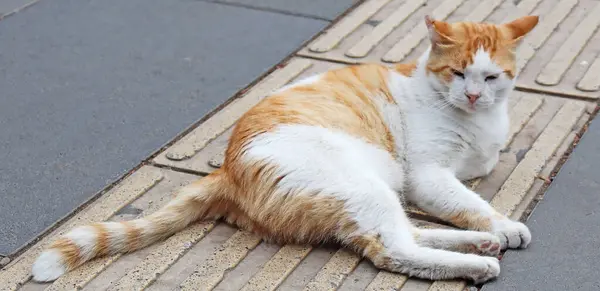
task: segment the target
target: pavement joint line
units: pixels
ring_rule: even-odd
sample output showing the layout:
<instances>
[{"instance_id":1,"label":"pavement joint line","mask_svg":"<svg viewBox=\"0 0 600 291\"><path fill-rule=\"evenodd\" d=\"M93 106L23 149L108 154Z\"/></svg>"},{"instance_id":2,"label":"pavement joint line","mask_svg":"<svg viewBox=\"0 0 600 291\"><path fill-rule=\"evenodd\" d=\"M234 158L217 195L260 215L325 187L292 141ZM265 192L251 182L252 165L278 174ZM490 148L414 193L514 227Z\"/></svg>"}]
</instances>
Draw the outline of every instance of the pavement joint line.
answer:
<instances>
[{"instance_id":1,"label":"pavement joint line","mask_svg":"<svg viewBox=\"0 0 600 291\"><path fill-rule=\"evenodd\" d=\"M327 52L335 47L348 35L357 29L361 23L367 20L392 0L373 0L365 2L354 10L352 14L342 19L334 26L329 29L320 37L308 47L310 51L319 53L320 52Z\"/></svg>"},{"instance_id":2,"label":"pavement joint line","mask_svg":"<svg viewBox=\"0 0 600 291\"><path fill-rule=\"evenodd\" d=\"M554 181L554 177L558 174L574 150L577 148L579 140L584 135L592 121L596 118L598 113L600 110L600 106L596 102L596 106L589 114L589 116L582 116L581 119L584 120L583 125L575 134L576 139L574 140L567 138L565 142L569 142L570 144L560 157L559 156L558 161L553 167L548 176L549 180L549 183L545 182L535 194L521 212L517 210L511 216L511 218L524 222L528 220L532 212L544 196L547 190Z\"/></svg>"},{"instance_id":3,"label":"pavement joint line","mask_svg":"<svg viewBox=\"0 0 600 291\"><path fill-rule=\"evenodd\" d=\"M31 7L41 1L42 0L32 0L32 1L17 8L9 12L4 14L0 14L0 21L15 14L19 13Z\"/></svg>"},{"instance_id":4,"label":"pavement joint line","mask_svg":"<svg viewBox=\"0 0 600 291\"><path fill-rule=\"evenodd\" d=\"M288 16L304 18L328 22L332 22L335 18L332 19L315 15L290 11L279 9L261 6L240 3L219 1L220 0L195 0L199 2L211 3L221 5L241 8L271 13L286 15Z\"/></svg>"},{"instance_id":5,"label":"pavement joint line","mask_svg":"<svg viewBox=\"0 0 600 291\"><path fill-rule=\"evenodd\" d=\"M183 168L174 166L166 165L154 162L155 161L152 161L148 162L148 165L163 169L172 171L177 172L194 175L201 177L207 176L206 175L206 174L202 172L190 169Z\"/></svg>"},{"instance_id":6,"label":"pavement joint line","mask_svg":"<svg viewBox=\"0 0 600 291\"><path fill-rule=\"evenodd\" d=\"M513 91L518 91L522 92L542 94L543 95L557 97L561 97L570 100L600 102L597 97L593 98L577 95L570 92L560 92L549 90L544 90L544 89L528 87L528 86L519 85L519 87L515 87Z\"/></svg>"}]
</instances>

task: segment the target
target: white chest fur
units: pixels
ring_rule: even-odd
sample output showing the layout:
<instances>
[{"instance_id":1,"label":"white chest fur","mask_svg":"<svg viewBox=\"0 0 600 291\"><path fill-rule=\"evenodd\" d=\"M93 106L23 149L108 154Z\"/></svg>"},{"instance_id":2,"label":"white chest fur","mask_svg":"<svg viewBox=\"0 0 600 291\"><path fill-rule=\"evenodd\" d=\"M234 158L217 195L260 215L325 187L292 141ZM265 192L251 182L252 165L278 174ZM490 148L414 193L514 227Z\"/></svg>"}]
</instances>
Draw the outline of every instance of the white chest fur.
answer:
<instances>
[{"instance_id":1,"label":"white chest fur","mask_svg":"<svg viewBox=\"0 0 600 291\"><path fill-rule=\"evenodd\" d=\"M434 91L421 89L427 84L415 84L415 80L392 73L391 88L398 104L395 112L404 116L405 123L402 132L397 131L396 141L401 141L406 159L412 167L425 164L436 164L452 170L459 179L464 180L489 174L497 162L499 154L506 140L509 126L506 97L492 107L479 111L468 113L437 101L439 98Z\"/></svg>"}]
</instances>

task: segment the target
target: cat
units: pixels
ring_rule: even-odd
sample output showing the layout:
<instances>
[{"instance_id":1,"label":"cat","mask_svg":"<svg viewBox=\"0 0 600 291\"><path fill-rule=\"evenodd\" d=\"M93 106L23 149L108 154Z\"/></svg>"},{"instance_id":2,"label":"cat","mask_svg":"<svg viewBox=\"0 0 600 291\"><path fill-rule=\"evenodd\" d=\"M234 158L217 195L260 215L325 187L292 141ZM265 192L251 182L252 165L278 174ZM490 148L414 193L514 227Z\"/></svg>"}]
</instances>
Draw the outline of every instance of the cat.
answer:
<instances>
[{"instance_id":1,"label":"cat","mask_svg":"<svg viewBox=\"0 0 600 291\"><path fill-rule=\"evenodd\" d=\"M509 123L507 101L514 87L517 73L515 49L524 36L538 24L538 16L525 16L505 24L457 22L451 23L431 19L428 15L425 19L431 45L416 62L389 66L370 64L349 66L315 75L274 92L242 116L236 124L227 148L223 166L209 175L179 190L175 198L155 213L133 221L96 223L75 228L49 245L33 264L32 273L34 281L53 281L66 272L95 257L135 250L164 239L200 219L221 219L277 243L313 244L336 242L367 258L378 268L419 278L435 280L461 278L481 283L497 277L500 271L497 255L505 248L526 248L532 240L527 226L497 212L477 194L462 184L462 180L488 175L498 161L500 151L507 139ZM465 230L423 229L413 226L402 207L406 199L422 209Z\"/></svg>"}]
</instances>

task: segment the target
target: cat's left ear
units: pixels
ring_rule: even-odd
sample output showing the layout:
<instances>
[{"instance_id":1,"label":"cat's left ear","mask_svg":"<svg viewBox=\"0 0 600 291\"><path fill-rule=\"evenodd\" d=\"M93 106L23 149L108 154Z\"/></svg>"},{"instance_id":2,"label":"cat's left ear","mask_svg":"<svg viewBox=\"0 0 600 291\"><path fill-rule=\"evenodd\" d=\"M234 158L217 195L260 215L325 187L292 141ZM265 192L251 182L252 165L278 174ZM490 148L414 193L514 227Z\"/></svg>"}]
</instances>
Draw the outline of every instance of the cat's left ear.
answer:
<instances>
[{"instance_id":1,"label":"cat's left ear","mask_svg":"<svg viewBox=\"0 0 600 291\"><path fill-rule=\"evenodd\" d=\"M503 24L502 26L506 31L509 39L513 44L518 44L523 37L528 33L538 24L539 18L538 16L525 16L508 23Z\"/></svg>"}]
</instances>

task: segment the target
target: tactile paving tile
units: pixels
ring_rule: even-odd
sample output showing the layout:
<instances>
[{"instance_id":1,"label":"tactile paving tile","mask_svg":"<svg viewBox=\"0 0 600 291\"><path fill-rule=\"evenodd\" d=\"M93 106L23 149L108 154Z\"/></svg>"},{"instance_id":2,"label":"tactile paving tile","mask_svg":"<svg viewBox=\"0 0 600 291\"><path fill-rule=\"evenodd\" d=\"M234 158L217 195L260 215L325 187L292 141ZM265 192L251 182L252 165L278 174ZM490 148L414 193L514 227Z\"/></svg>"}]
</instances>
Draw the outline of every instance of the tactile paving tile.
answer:
<instances>
[{"instance_id":1,"label":"tactile paving tile","mask_svg":"<svg viewBox=\"0 0 600 291\"><path fill-rule=\"evenodd\" d=\"M600 98L600 17L600 2L593 0L398 0L367 0L299 52L300 55L321 59L349 63L379 62L384 63L395 63L415 59L428 47L427 32L424 22L424 16L428 14L437 19L451 21L481 21L500 23L512 20L524 15L540 15L540 23L525 39L518 49L520 76L516 85L523 90L545 92L565 96L587 98Z\"/></svg>"}]
</instances>

